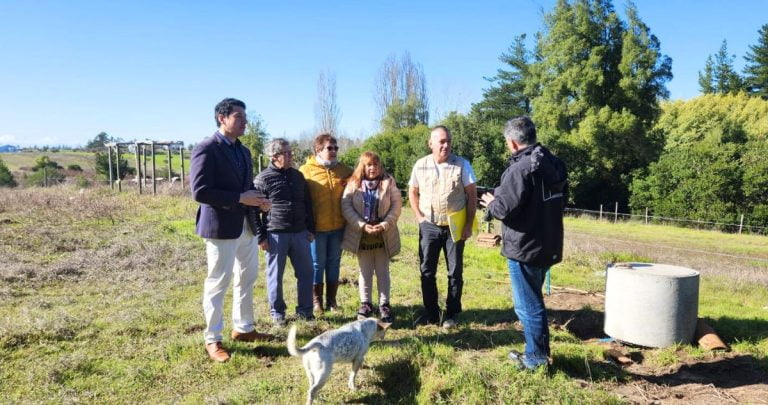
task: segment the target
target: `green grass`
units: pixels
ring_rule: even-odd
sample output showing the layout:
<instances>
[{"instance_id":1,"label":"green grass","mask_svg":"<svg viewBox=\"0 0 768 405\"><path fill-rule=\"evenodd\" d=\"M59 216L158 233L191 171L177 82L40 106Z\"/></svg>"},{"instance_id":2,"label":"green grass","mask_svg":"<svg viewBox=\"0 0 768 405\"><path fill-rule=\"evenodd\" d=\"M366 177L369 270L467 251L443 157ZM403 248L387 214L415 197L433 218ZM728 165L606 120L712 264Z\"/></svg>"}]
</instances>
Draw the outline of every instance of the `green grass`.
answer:
<instances>
[{"instance_id":1,"label":"green grass","mask_svg":"<svg viewBox=\"0 0 768 405\"><path fill-rule=\"evenodd\" d=\"M73 164L77 164L84 170L89 169L93 170L94 165L93 154L89 152L62 151L58 152L28 152L6 153L0 153L0 157L12 172L17 172L24 168L32 168L35 164L35 160L43 155L48 156L51 160L55 161L61 166L65 168L69 165Z\"/></svg>"},{"instance_id":2,"label":"green grass","mask_svg":"<svg viewBox=\"0 0 768 405\"><path fill-rule=\"evenodd\" d=\"M224 341L234 355L228 364L213 364L203 352L201 294L205 271L204 244L194 233L195 204L186 196L118 194L102 188L88 189L82 194L70 188L12 190L0 196L0 304L0 402L25 403L99 402L104 403L301 403L305 398L307 382L300 361L289 356L283 343L287 330L272 328L268 318L263 270L257 282L255 303L259 329L280 335L280 341L254 344ZM421 308L417 248L417 228L407 208L400 223L404 252L391 264L393 305L397 319L385 341L373 344L354 393L345 388L349 365L338 365L320 396L327 403L615 403L621 400L609 391L628 377L604 360L601 347L585 343L565 330L552 330L553 372L527 374L514 371L505 357L510 349L523 349L522 335L515 327L506 265L498 250L468 244L465 255L464 311L459 329L448 331L433 326L413 328L411 322ZM716 276L702 278L699 311L738 352L752 354L765 366L768 362L768 323L765 319L768 296L765 288ZM649 232L639 224L617 233L612 225L584 219L568 219L566 231L601 237L611 233L642 242L654 232L670 243L682 243L688 234L687 246L717 246L719 252L742 253L741 244L752 244L748 254L761 255L766 251L749 236L723 235L720 244L715 234L661 227ZM601 273L606 261L654 260L629 248L595 252L568 247L565 262L552 269L552 284L598 292L605 286ZM342 310L311 323L299 322L299 343L352 319L358 306L356 286L343 283L338 294ZM688 345L669 349L647 351L648 364L663 368L678 361L681 355L702 359L709 354ZM346 253L342 259L342 279L357 279L356 259ZM295 284L289 268L284 281L288 307L295 305ZM445 269L441 260L438 282L442 297L445 291ZM232 305L229 297L225 305L227 315Z\"/></svg>"},{"instance_id":3,"label":"green grass","mask_svg":"<svg viewBox=\"0 0 768 405\"><path fill-rule=\"evenodd\" d=\"M94 153L90 152L72 151L48 152L36 151L34 152L0 153L0 157L12 172L20 172L24 168L29 169L35 165L35 160L42 156L47 156L64 168L72 164L77 164L85 171L95 171ZM167 152L158 149L156 152L156 169L157 177L166 178L168 169L167 158ZM178 175L181 171L181 160L177 151L174 151L171 161L172 171ZM126 153L121 148L121 157L127 161L129 167L136 168L136 159L134 154ZM190 153L185 150L184 169L187 176L190 169ZM151 155L147 154L147 172L150 176L152 172L152 166ZM143 157L142 159L142 170L143 168Z\"/></svg>"}]
</instances>

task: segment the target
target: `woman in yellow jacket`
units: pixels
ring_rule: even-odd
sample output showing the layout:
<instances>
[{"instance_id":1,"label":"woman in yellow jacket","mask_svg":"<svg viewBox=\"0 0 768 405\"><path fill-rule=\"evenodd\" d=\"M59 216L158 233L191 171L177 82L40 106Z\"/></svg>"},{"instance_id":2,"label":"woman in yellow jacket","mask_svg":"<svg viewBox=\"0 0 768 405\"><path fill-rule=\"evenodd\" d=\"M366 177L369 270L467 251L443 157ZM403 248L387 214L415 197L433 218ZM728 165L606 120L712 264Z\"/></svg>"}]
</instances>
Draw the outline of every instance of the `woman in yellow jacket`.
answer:
<instances>
[{"instance_id":1,"label":"woman in yellow jacket","mask_svg":"<svg viewBox=\"0 0 768 405\"><path fill-rule=\"evenodd\" d=\"M314 141L314 147L315 155L308 158L306 163L299 168L308 183L314 216L316 232L314 240L311 245L311 251L313 262L313 311L318 312L323 312L323 298L324 276L327 287L327 295L326 306L327 310L335 310L337 306L336 298L339 282L341 251L341 243L343 235L345 222L341 212L341 197L348 178L352 173L352 169L337 160L338 147L336 138L326 133L317 136Z\"/></svg>"},{"instance_id":2,"label":"woman in yellow jacket","mask_svg":"<svg viewBox=\"0 0 768 405\"><path fill-rule=\"evenodd\" d=\"M357 318L365 318L373 315L372 294L372 277L376 275L379 298L379 310L382 321L392 323L393 317L390 302L390 282L389 259L400 252L400 238L397 223L402 207L401 195L394 178L383 170L379 156L369 151L362 154L342 197L342 211L347 223L344 234L343 249L357 255L360 269L359 282L359 291L361 303Z\"/></svg>"}]
</instances>

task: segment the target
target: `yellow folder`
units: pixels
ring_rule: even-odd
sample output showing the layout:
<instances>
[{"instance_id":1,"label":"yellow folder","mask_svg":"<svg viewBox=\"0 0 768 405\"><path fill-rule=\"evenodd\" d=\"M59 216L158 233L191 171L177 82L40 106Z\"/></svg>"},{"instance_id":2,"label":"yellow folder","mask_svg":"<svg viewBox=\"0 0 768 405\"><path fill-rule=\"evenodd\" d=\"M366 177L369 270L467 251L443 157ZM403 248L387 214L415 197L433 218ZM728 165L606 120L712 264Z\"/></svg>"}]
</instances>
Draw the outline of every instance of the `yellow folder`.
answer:
<instances>
[{"instance_id":1,"label":"yellow folder","mask_svg":"<svg viewBox=\"0 0 768 405\"><path fill-rule=\"evenodd\" d=\"M466 223L466 208L463 208L462 210L450 213L449 213L447 217L452 239L455 243L462 239L461 238L464 227ZM477 230L478 226L477 219L477 215L475 215L472 228L474 234Z\"/></svg>"}]
</instances>

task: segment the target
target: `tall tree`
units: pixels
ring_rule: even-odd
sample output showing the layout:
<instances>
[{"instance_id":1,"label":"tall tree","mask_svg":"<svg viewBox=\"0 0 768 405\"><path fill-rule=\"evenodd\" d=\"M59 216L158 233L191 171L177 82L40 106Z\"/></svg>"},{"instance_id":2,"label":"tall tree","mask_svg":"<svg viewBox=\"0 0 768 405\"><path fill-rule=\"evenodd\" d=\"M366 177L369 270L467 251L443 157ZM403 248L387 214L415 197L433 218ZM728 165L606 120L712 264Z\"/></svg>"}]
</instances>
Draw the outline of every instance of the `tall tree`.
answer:
<instances>
[{"instance_id":1,"label":"tall tree","mask_svg":"<svg viewBox=\"0 0 768 405\"><path fill-rule=\"evenodd\" d=\"M269 136L266 130L264 122L260 115L253 113L248 113L249 119L246 125L246 130L242 137L239 138L242 144L248 148L251 153L253 161L253 168L254 174L258 173L260 167L264 167L269 159L263 159L261 156L263 152L266 141ZM259 164L260 160L261 158L261 165Z\"/></svg>"},{"instance_id":2,"label":"tall tree","mask_svg":"<svg viewBox=\"0 0 768 405\"><path fill-rule=\"evenodd\" d=\"M526 82L529 78L529 67L532 57L531 53L526 49L525 44L526 34L514 37L513 44L498 58L506 67L498 69L496 75L485 79L491 83L490 87L484 90L482 100L472 106L472 113L483 119L487 119L499 122L503 122L517 116L531 114L531 96L526 89Z\"/></svg>"},{"instance_id":3,"label":"tall tree","mask_svg":"<svg viewBox=\"0 0 768 405\"><path fill-rule=\"evenodd\" d=\"M663 104L663 112L654 129L664 134L666 144L661 157L632 180L631 210L640 213L647 207L656 215L681 217L720 222L737 222L740 213L745 214L748 222L761 226L768 222L768 164L765 157L768 152L768 101L742 93L704 95L688 100L679 100Z\"/></svg>"},{"instance_id":4,"label":"tall tree","mask_svg":"<svg viewBox=\"0 0 768 405\"><path fill-rule=\"evenodd\" d=\"M634 170L644 167L658 156L663 140L650 130L659 113L658 101L669 96L664 84L671 78L671 59L661 53L659 41L641 20L633 3L627 6L627 22L621 21L610 0L559 0L553 11L545 16L545 31L539 35L536 52L537 61L530 66L530 87L535 95L532 100L533 118L539 129L540 139L563 157L569 168L573 202L580 207L595 207L602 203L618 201L623 206L627 205L629 179Z\"/></svg>"},{"instance_id":5,"label":"tall tree","mask_svg":"<svg viewBox=\"0 0 768 405\"><path fill-rule=\"evenodd\" d=\"M317 131L323 133L328 133L335 136L338 135L338 128L341 115L337 102L336 91L336 79L335 74L328 72L320 72L317 84L317 100L315 104L315 114Z\"/></svg>"},{"instance_id":6,"label":"tall tree","mask_svg":"<svg viewBox=\"0 0 768 405\"><path fill-rule=\"evenodd\" d=\"M378 108L381 126L385 130L393 130L408 127L412 127L418 124L427 124L429 119L429 107L425 75L421 65L412 61L410 55L407 51L400 59L392 55L385 61L380 69L375 81L374 100Z\"/></svg>"},{"instance_id":7,"label":"tall tree","mask_svg":"<svg viewBox=\"0 0 768 405\"><path fill-rule=\"evenodd\" d=\"M105 132L101 132L96 135L93 139L86 144L85 148L89 150L100 150L104 148L104 144L111 142L116 141L115 139L111 137Z\"/></svg>"},{"instance_id":8,"label":"tall tree","mask_svg":"<svg viewBox=\"0 0 768 405\"><path fill-rule=\"evenodd\" d=\"M699 80L700 90L703 94L718 93L736 93L745 89L743 80L733 66L735 55L729 55L727 49L727 41L723 40L720 49L714 56L710 55L707 59L704 69L704 73L699 72Z\"/></svg>"},{"instance_id":9,"label":"tall tree","mask_svg":"<svg viewBox=\"0 0 768 405\"><path fill-rule=\"evenodd\" d=\"M750 94L759 96L764 99L768 99L768 24L764 24L758 32L759 36L758 40L758 44L749 46L750 51L748 51L746 56L744 57L747 63L744 69L744 78L747 89Z\"/></svg>"}]
</instances>

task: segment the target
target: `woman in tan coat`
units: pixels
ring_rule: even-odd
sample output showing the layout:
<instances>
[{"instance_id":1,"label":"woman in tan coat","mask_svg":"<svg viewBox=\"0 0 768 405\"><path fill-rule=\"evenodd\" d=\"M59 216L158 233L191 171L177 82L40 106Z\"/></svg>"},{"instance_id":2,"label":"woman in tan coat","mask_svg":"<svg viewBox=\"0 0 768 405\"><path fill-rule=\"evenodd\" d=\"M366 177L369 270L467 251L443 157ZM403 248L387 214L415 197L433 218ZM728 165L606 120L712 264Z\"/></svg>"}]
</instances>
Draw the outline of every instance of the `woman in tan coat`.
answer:
<instances>
[{"instance_id":1,"label":"woman in tan coat","mask_svg":"<svg viewBox=\"0 0 768 405\"><path fill-rule=\"evenodd\" d=\"M360 269L359 290L361 304L357 318L365 318L373 315L372 296L372 277L376 275L379 298L379 309L382 321L391 323L393 319L390 303L390 284L389 259L400 252L400 238L397 223L402 207L402 200L394 178L383 170L379 156L369 150L360 156L359 161L344 191L342 199L342 214L346 220L346 224L342 248L357 255Z\"/></svg>"}]
</instances>

